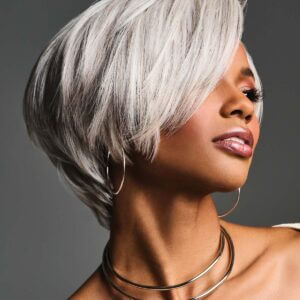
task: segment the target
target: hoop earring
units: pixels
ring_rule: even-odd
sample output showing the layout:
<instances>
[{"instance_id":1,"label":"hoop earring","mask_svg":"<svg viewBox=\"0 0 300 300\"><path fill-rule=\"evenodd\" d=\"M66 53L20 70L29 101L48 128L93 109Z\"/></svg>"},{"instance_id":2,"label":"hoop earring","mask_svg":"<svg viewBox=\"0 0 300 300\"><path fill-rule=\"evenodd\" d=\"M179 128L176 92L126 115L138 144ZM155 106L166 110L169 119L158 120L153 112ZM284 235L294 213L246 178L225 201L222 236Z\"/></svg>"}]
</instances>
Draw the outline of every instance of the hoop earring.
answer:
<instances>
[{"instance_id":1,"label":"hoop earring","mask_svg":"<svg viewBox=\"0 0 300 300\"><path fill-rule=\"evenodd\" d=\"M233 207L225 213L221 215L218 215L219 218L222 218L226 216L232 212L236 207L239 202L240 196L240 188L238 188L238 193L239 191L238 197Z\"/></svg>"},{"instance_id":2,"label":"hoop earring","mask_svg":"<svg viewBox=\"0 0 300 300\"><path fill-rule=\"evenodd\" d=\"M125 156L123 148L122 149L123 165L123 175L120 186L116 192L115 193L114 188L110 179L109 174L109 169L108 164L110 155L110 151L108 151L107 158L106 172L107 180L108 181L113 194L115 195L119 194L120 190L122 189L125 177Z\"/></svg>"}]
</instances>

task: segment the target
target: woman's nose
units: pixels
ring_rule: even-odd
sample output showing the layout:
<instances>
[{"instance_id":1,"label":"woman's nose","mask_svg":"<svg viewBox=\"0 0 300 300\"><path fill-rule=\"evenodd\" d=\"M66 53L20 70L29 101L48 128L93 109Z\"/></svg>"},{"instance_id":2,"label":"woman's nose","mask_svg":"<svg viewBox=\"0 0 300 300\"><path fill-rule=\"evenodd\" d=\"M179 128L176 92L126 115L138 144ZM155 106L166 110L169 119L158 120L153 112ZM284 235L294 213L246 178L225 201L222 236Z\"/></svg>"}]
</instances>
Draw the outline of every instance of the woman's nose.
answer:
<instances>
[{"instance_id":1,"label":"woman's nose","mask_svg":"<svg viewBox=\"0 0 300 300\"><path fill-rule=\"evenodd\" d=\"M222 107L221 112L222 116L227 118L232 117L237 117L246 121L246 123L249 123L252 119L255 112L254 109L254 104L243 92L238 90L230 94L224 103Z\"/></svg>"}]
</instances>

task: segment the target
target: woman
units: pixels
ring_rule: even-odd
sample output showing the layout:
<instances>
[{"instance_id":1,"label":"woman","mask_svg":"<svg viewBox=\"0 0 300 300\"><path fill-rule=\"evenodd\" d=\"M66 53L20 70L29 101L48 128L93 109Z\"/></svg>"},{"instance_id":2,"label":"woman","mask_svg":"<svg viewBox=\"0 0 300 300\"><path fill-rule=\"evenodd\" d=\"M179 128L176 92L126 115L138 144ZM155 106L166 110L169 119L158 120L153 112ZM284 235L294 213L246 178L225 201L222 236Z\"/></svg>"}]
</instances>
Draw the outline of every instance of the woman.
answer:
<instances>
[{"instance_id":1,"label":"woman","mask_svg":"<svg viewBox=\"0 0 300 300\"><path fill-rule=\"evenodd\" d=\"M24 117L29 135L35 144L42 148L78 197L90 207L101 225L110 230L110 238L103 254L102 264L69 299L299 299L300 261L300 233L290 228L253 227L230 223L220 219L230 212L218 216L211 193L238 191L237 201L248 174L258 140L262 118L263 93L261 83L251 58L241 40L243 28L243 9L246 3L235 0L102 0L94 4L64 27L53 39L41 55L32 72L24 98ZM284 224L280 227L297 227L297 224Z\"/></svg>"}]
</instances>

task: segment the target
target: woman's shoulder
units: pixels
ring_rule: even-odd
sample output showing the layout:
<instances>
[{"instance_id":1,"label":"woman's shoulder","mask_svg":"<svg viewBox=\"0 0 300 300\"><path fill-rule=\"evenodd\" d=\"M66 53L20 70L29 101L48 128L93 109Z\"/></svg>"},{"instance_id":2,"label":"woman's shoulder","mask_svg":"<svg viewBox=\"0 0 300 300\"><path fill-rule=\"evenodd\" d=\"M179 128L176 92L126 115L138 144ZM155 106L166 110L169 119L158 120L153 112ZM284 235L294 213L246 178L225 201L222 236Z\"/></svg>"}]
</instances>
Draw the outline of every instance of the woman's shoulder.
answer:
<instances>
[{"instance_id":1,"label":"woman's shoulder","mask_svg":"<svg viewBox=\"0 0 300 300\"><path fill-rule=\"evenodd\" d=\"M299 275L300 273L300 223L283 223L281 224L274 225L269 229L269 233L271 237L271 242L270 248L276 248L282 256L284 260L288 259L293 259L294 261L293 266L299 265Z\"/></svg>"},{"instance_id":2,"label":"woman's shoulder","mask_svg":"<svg viewBox=\"0 0 300 300\"><path fill-rule=\"evenodd\" d=\"M221 224L230 232L237 241L240 247L246 247L250 250L256 255L260 255L264 253L277 255L283 258L288 257L293 251L296 255L295 260L300 264L300 223L284 223L271 226L248 226L232 223L226 222L222 220Z\"/></svg>"},{"instance_id":3,"label":"woman's shoulder","mask_svg":"<svg viewBox=\"0 0 300 300\"><path fill-rule=\"evenodd\" d=\"M274 225L273 228L274 235L273 242L273 247L277 252L281 262L281 273L282 281L285 287L289 289L289 299L299 299L300 291L300 284L299 286L300 278L300 223L284 223L282 224Z\"/></svg>"},{"instance_id":4,"label":"woman's shoulder","mask_svg":"<svg viewBox=\"0 0 300 300\"><path fill-rule=\"evenodd\" d=\"M300 284L299 286L300 278L300 223L285 223L281 224L275 225L274 224L273 229L275 229L274 236L274 244L278 249L281 254L282 260L284 264L283 271L290 284L294 284L298 291L298 298L300 293Z\"/></svg>"},{"instance_id":5,"label":"woman's shoulder","mask_svg":"<svg viewBox=\"0 0 300 300\"><path fill-rule=\"evenodd\" d=\"M111 294L112 292L109 286L107 285L105 280L104 280L102 271L101 266L96 269L82 285L66 300L93 300L110 299Z\"/></svg>"},{"instance_id":6,"label":"woman's shoulder","mask_svg":"<svg viewBox=\"0 0 300 300\"><path fill-rule=\"evenodd\" d=\"M238 240L243 244L248 246L250 245L254 245L258 252L263 252L277 247L287 249L294 248L298 246L300 238L300 223L286 223L278 224L271 226L250 226L227 222L223 220L220 223ZM249 245L246 244L248 240Z\"/></svg>"},{"instance_id":7,"label":"woman's shoulder","mask_svg":"<svg viewBox=\"0 0 300 300\"><path fill-rule=\"evenodd\" d=\"M241 268L237 275L245 273L250 274L255 274L256 279L262 273L264 278L269 277L268 282L274 284L272 288L277 289L278 294L286 294L289 299L299 299L300 291L300 223L286 223L270 226L263 227L247 226L225 222L226 227L237 241L237 254L243 263L240 264ZM242 272L247 270L250 272Z\"/></svg>"}]
</instances>

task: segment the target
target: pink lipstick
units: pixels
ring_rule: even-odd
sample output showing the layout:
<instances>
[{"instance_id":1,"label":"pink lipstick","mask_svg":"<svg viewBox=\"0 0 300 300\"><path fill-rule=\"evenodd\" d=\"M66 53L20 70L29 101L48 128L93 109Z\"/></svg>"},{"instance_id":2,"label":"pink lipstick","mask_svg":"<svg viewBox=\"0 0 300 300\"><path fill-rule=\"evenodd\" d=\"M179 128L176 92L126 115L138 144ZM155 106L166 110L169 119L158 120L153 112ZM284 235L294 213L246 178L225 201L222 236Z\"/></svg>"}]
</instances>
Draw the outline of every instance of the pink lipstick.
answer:
<instances>
[{"instance_id":1,"label":"pink lipstick","mask_svg":"<svg viewBox=\"0 0 300 300\"><path fill-rule=\"evenodd\" d=\"M218 148L234 154L240 155L241 156L247 158L251 157L253 153L252 148L254 142L253 140L253 136L250 130L246 129L247 130L239 131L235 130L216 137L212 140Z\"/></svg>"}]
</instances>

